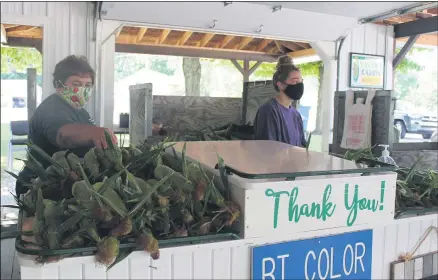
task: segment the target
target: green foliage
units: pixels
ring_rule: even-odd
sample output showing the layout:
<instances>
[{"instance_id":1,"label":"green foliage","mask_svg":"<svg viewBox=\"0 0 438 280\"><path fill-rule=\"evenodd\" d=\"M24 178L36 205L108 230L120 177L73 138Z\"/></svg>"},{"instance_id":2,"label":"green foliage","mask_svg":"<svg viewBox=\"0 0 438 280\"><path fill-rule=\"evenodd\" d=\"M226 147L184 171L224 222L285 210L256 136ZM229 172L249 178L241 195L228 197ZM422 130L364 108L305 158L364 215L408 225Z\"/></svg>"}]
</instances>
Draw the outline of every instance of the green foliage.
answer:
<instances>
[{"instance_id":1,"label":"green foliage","mask_svg":"<svg viewBox=\"0 0 438 280\"><path fill-rule=\"evenodd\" d=\"M27 78L27 74L25 73L20 73L14 72L16 73L1 73L1 80L26 80ZM37 75L36 81L37 79L37 84L42 87L42 77L41 75Z\"/></svg>"},{"instance_id":2,"label":"green foliage","mask_svg":"<svg viewBox=\"0 0 438 280\"><path fill-rule=\"evenodd\" d=\"M276 68L276 63L272 63L264 62L257 68L253 74L255 77L268 79L271 80ZM322 61L307 63L297 65L300 69L302 74L304 77L309 76L313 76L315 77L319 75L319 68L322 64ZM234 64L230 60L210 59L203 59L201 60L213 62L225 66L235 69ZM238 64L243 68L243 60L237 60ZM250 63L250 69L258 62L252 61Z\"/></svg>"},{"instance_id":3,"label":"green foliage","mask_svg":"<svg viewBox=\"0 0 438 280\"><path fill-rule=\"evenodd\" d=\"M175 72L176 69L172 68L169 67L167 59L153 59L151 64L151 68L149 69L159 72L168 76L173 76Z\"/></svg>"},{"instance_id":4,"label":"green foliage","mask_svg":"<svg viewBox=\"0 0 438 280\"><path fill-rule=\"evenodd\" d=\"M409 95L409 93L414 92L419 89L418 77L419 76L414 74L416 73L403 73L403 71L399 71L401 72L396 72L395 81L394 86L395 84L395 88L397 95L397 99L403 100L403 99Z\"/></svg>"},{"instance_id":5,"label":"green foliage","mask_svg":"<svg viewBox=\"0 0 438 280\"><path fill-rule=\"evenodd\" d=\"M146 66L144 59L140 56L142 55L134 55L123 53L116 53L115 56L115 81L118 81L129 76L146 67Z\"/></svg>"},{"instance_id":6,"label":"green foliage","mask_svg":"<svg viewBox=\"0 0 438 280\"><path fill-rule=\"evenodd\" d=\"M10 72L26 73L27 68L37 68L37 74L42 74L42 56L40 52L34 48L20 48L1 46L1 73L12 73Z\"/></svg>"},{"instance_id":7,"label":"green foliage","mask_svg":"<svg viewBox=\"0 0 438 280\"><path fill-rule=\"evenodd\" d=\"M414 61L409 58L409 57L413 55L414 53L419 52L429 51L428 49L412 47L405 57L399 64L395 70L396 71L403 74L406 74L411 71L420 71L424 69L425 68ZM400 52L401 48L397 48L395 54L396 55Z\"/></svg>"}]
</instances>

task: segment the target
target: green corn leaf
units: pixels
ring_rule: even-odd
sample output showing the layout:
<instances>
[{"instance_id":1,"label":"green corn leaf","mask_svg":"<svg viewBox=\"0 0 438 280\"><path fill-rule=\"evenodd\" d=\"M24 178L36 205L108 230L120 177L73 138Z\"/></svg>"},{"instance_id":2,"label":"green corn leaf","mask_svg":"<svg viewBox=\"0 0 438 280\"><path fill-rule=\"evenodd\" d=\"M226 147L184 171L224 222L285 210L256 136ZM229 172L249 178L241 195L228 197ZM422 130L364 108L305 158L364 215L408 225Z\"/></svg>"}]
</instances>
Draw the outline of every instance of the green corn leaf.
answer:
<instances>
[{"instance_id":1,"label":"green corn leaf","mask_svg":"<svg viewBox=\"0 0 438 280\"><path fill-rule=\"evenodd\" d=\"M147 201L151 196L152 194L156 192L156 190L168 180L173 174L173 173L168 175L162 179L157 183L153 186L150 192L146 192L143 196L141 201L128 213L128 216L133 217L137 212L137 211L141 209L141 208Z\"/></svg>"},{"instance_id":2,"label":"green corn leaf","mask_svg":"<svg viewBox=\"0 0 438 280\"><path fill-rule=\"evenodd\" d=\"M34 144L30 141L31 142L26 144L30 149L34 151L45 160L52 165L57 167L64 171L64 170L63 166L58 163L50 156L43 150L41 148Z\"/></svg>"},{"instance_id":3,"label":"green corn leaf","mask_svg":"<svg viewBox=\"0 0 438 280\"><path fill-rule=\"evenodd\" d=\"M227 198L228 199L230 198L229 189L229 184L226 170L225 165L223 158L220 157L218 153L217 152L218 164L218 168L220 173L220 177L224 187L225 187L225 190Z\"/></svg>"},{"instance_id":4,"label":"green corn leaf","mask_svg":"<svg viewBox=\"0 0 438 280\"><path fill-rule=\"evenodd\" d=\"M73 228L79 223L83 216L81 212L77 212L67 220L60 225L57 231L58 234L61 235L66 231L71 229Z\"/></svg>"},{"instance_id":5,"label":"green corn leaf","mask_svg":"<svg viewBox=\"0 0 438 280\"><path fill-rule=\"evenodd\" d=\"M312 132L310 132L306 146L306 150L307 152L310 146L311 140Z\"/></svg>"},{"instance_id":6,"label":"green corn leaf","mask_svg":"<svg viewBox=\"0 0 438 280\"><path fill-rule=\"evenodd\" d=\"M108 271L118 263L125 259L127 257L134 251L135 251L135 247L130 247L126 248L121 248L119 249L119 253L113 263L107 267L107 271Z\"/></svg>"},{"instance_id":7,"label":"green corn leaf","mask_svg":"<svg viewBox=\"0 0 438 280\"><path fill-rule=\"evenodd\" d=\"M188 179L187 165L186 152L186 143L185 141L182 151L182 166L183 174L186 179Z\"/></svg>"},{"instance_id":8,"label":"green corn leaf","mask_svg":"<svg viewBox=\"0 0 438 280\"><path fill-rule=\"evenodd\" d=\"M418 159L411 168L408 173L405 180L407 182L411 181L415 173L417 166L421 160L422 160L423 156L419 157Z\"/></svg>"},{"instance_id":9,"label":"green corn leaf","mask_svg":"<svg viewBox=\"0 0 438 280\"><path fill-rule=\"evenodd\" d=\"M105 137L106 143L107 141L108 148L112 151L116 150L115 149L115 147L112 141L112 138L109 132L105 129L104 131Z\"/></svg>"},{"instance_id":10,"label":"green corn leaf","mask_svg":"<svg viewBox=\"0 0 438 280\"><path fill-rule=\"evenodd\" d=\"M80 171L81 175L83 178L86 184L88 189L94 194L96 193L96 192L90 182L87 176L80 163L78 163L78 167ZM103 204L99 196L94 195L95 198L101 208L104 208Z\"/></svg>"}]
</instances>

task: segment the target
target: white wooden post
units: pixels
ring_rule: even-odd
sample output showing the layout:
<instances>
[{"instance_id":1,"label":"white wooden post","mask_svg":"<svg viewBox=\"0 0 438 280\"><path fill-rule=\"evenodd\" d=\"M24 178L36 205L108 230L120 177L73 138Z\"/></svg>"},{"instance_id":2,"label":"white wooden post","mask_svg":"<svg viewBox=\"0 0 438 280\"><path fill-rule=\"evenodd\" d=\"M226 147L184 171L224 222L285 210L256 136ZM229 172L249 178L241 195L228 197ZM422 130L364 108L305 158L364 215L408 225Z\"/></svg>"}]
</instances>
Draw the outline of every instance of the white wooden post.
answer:
<instances>
[{"instance_id":1,"label":"white wooden post","mask_svg":"<svg viewBox=\"0 0 438 280\"><path fill-rule=\"evenodd\" d=\"M318 108L318 110L322 110L322 131L312 136L312 142L316 139L320 139L318 147L314 147L315 150L323 152L329 152L330 133L333 123L333 116L334 112L333 105L334 93L336 89L337 62L335 58L335 42L317 41L319 42L310 43L313 49L315 49L322 60L324 65L324 70L323 77L321 77L322 89L322 108Z\"/></svg>"},{"instance_id":2,"label":"white wooden post","mask_svg":"<svg viewBox=\"0 0 438 280\"><path fill-rule=\"evenodd\" d=\"M36 73L36 69L34 68L28 68L27 71L27 102L28 120L30 120L37 107L37 95L36 78L37 74Z\"/></svg>"},{"instance_id":3,"label":"white wooden post","mask_svg":"<svg viewBox=\"0 0 438 280\"><path fill-rule=\"evenodd\" d=\"M95 120L97 125L112 129L113 128L114 98L114 67L115 45L115 37L117 32L122 25L122 22L105 20L98 23L97 41L98 49L97 77L98 83L95 93Z\"/></svg>"}]
</instances>

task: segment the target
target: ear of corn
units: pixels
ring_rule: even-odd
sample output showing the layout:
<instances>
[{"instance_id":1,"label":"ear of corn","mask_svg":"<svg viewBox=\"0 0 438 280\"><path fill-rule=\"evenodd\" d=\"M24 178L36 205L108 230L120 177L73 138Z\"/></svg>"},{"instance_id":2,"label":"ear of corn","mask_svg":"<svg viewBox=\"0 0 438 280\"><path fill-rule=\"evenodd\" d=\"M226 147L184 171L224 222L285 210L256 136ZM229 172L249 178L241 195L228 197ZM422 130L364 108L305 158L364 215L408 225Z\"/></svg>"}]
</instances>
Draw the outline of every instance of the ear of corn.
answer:
<instances>
[{"instance_id":1,"label":"ear of corn","mask_svg":"<svg viewBox=\"0 0 438 280\"><path fill-rule=\"evenodd\" d=\"M190 163L184 149L182 158L175 157L170 153L164 153L165 149L170 148L175 144L166 142L139 149L132 147L124 149L110 143L107 134L108 149L104 150L93 148L86 153L83 162L71 151L61 151L50 156L42 154L43 161L52 164L45 169L30 154L25 163L37 176L30 181L21 183L28 185L30 190L21 200L17 199L21 211L25 211L27 215L33 215L31 229L33 238L40 248L57 249L65 249L91 245L97 246L96 261L111 267L123 258L127 252L120 250L120 243L135 237L140 248L148 252L153 259L159 258L158 238L173 238L209 234L229 225L239 218L236 211L226 210L223 195L216 189L213 174L207 173L196 163ZM56 261L61 257L51 258L40 257L40 261ZM35 151L39 148L31 146Z\"/></svg>"}]
</instances>

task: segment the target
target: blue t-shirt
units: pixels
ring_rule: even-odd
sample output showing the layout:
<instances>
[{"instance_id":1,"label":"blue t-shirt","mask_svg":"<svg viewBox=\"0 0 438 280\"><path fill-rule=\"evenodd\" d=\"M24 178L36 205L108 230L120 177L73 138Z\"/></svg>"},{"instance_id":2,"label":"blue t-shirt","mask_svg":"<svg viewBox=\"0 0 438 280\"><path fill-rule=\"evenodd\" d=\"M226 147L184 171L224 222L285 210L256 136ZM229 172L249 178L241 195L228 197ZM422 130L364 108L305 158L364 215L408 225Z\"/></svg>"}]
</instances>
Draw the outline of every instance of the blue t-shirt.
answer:
<instances>
[{"instance_id":1,"label":"blue t-shirt","mask_svg":"<svg viewBox=\"0 0 438 280\"><path fill-rule=\"evenodd\" d=\"M279 104L277 100L274 98L260 107L254 120L255 140L272 140L286 143L292 145L302 147L306 145L303 129L303 122L300 114L294 107L287 108Z\"/></svg>"}]
</instances>

